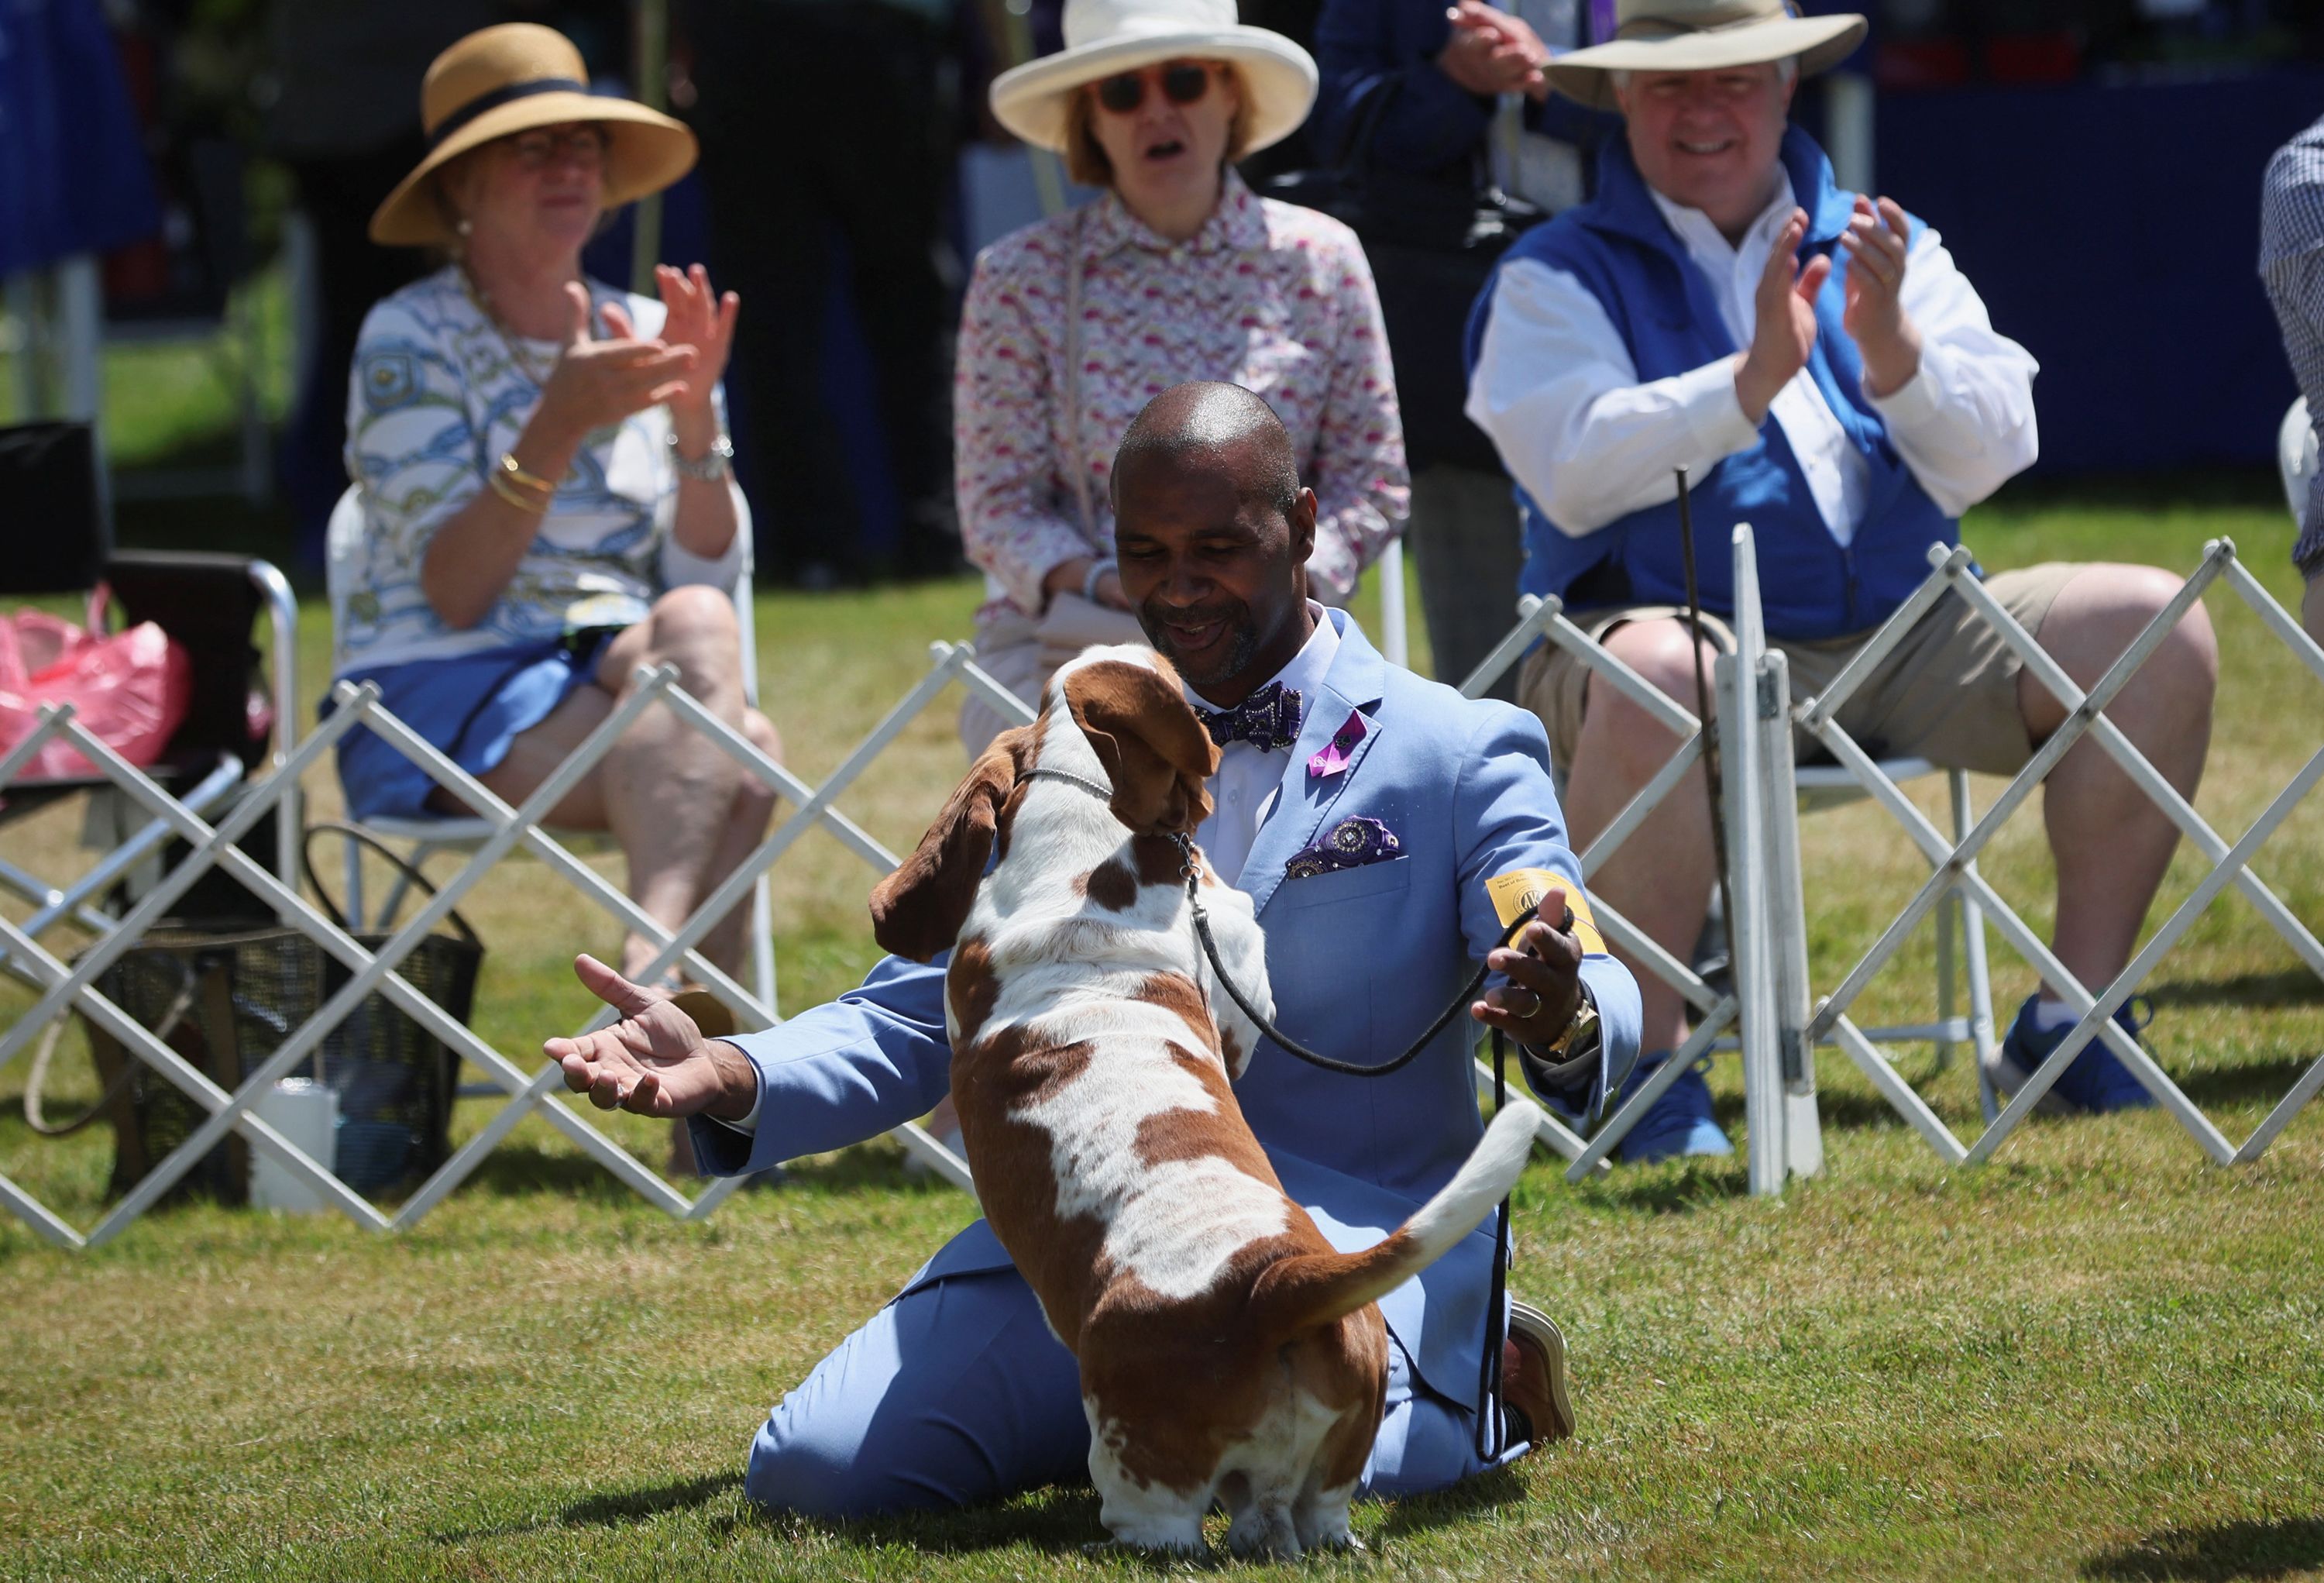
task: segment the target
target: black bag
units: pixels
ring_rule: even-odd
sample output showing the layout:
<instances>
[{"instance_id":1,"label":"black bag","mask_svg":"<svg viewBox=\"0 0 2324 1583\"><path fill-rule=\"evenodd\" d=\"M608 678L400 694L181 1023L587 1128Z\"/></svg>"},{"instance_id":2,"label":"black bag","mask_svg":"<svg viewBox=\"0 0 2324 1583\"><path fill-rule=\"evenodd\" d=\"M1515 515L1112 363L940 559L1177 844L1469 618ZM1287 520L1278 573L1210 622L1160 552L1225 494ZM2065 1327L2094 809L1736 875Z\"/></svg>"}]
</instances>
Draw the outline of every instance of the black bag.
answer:
<instances>
[{"instance_id":1,"label":"black bag","mask_svg":"<svg viewBox=\"0 0 2324 1583\"><path fill-rule=\"evenodd\" d=\"M1414 470L1440 462L1497 474L1504 470L1491 442L1463 413L1468 384L1462 347L1471 307L1503 251L1525 230L1546 218L1543 210L1480 180L1467 190L1436 177L1381 169L1371 157L1371 144L1399 86L1390 78L1359 105L1335 166L1278 176L1264 184L1264 195L1327 212L1355 230L1371 264L1393 359L1408 460Z\"/></svg>"},{"instance_id":2,"label":"black bag","mask_svg":"<svg viewBox=\"0 0 2324 1583\"><path fill-rule=\"evenodd\" d=\"M165 920L97 977L98 991L230 1094L354 975L299 930ZM371 1196L416 1185L449 1158L449 1126L459 1056L378 992L372 993L289 1076L326 1083L338 1094L336 1174L351 1190ZM123 1195L199 1127L210 1113L93 1023L89 1042L116 1140L109 1195ZM396 968L414 987L465 1025L472 1010L484 948L456 910L447 918L451 932L430 932ZM248 1144L233 1133L176 1184L168 1198L198 1194L232 1205L247 1201ZM430 891L427 882L360 830L322 823L308 832L330 831L374 847ZM352 938L374 951L389 936L365 931ZM344 918L316 883L322 909L344 927ZM27 1082L27 1118L36 1112L39 1080ZM61 1134L90 1119L86 1116L62 1126L39 1125L42 1132Z\"/></svg>"}]
</instances>

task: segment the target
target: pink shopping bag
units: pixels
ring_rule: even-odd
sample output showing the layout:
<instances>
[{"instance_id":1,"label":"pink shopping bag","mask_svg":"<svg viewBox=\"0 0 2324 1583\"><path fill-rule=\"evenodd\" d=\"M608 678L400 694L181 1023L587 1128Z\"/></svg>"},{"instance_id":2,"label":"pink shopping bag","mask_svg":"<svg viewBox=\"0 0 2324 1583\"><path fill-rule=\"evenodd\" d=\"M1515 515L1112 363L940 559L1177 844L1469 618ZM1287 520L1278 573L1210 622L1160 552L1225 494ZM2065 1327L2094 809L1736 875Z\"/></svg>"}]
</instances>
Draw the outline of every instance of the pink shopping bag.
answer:
<instances>
[{"instance_id":1,"label":"pink shopping bag","mask_svg":"<svg viewBox=\"0 0 2324 1583\"><path fill-rule=\"evenodd\" d=\"M22 609L0 622L0 755L5 755L37 727L42 707L67 701L75 706L77 721L134 765L143 767L157 761L190 706L191 662L186 652L150 621L109 636L103 632L104 589L91 597L88 629L36 610ZM96 772L83 754L63 740L51 740L14 779L15 783L88 777Z\"/></svg>"}]
</instances>

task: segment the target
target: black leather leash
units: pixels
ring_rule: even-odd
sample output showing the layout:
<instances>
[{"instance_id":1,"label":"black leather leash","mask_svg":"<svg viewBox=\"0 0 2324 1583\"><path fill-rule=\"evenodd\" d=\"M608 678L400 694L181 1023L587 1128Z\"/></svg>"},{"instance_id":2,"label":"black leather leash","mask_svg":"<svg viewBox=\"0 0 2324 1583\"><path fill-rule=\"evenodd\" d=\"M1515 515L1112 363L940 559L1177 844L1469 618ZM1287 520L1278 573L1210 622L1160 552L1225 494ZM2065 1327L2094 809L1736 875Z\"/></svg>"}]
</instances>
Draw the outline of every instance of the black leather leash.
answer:
<instances>
[{"instance_id":1,"label":"black leather leash","mask_svg":"<svg viewBox=\"0 0 2324 1583\"><path fill-rule=\"evenodd\" d=\"M1199 893L1199 873L1190 837L1176 832L1169 838L1178 847L1194 926L1209 964L1231 999L1264 1036L1297 1059L1325 1070L1349 1076L1377 1078L1395 1073L1417 1057L1480 991L1489 973L1481 964L1459 995L1409 1048L1385 1063L1368 1067L1338 1060L1306 1048L1280 1031L1250 1002L1222 965ZM1527 922L1537 917L1537 906L1527 906L1509 924L1493 949L1507 947Z\"/></svg>"},{"instance_id":2,"label":"black leather leash","mask_svg":"<svg viewBox=\"0 0 2324 1583\"><path fill-rule=\"evenodd\" d=\"M1189 907L1198 939L1218 982L1261 1034L1296 1058L1329 1072L1364 1078L1386 1077L1413 1061L1480 991L1489 973L1481 964L1459 995L1406 1051L1383 1064L1365 1067L1321 1055L1291 1039L1253 1006L1222 965L1199 892L1199 872L1191 838L1182 832L1170 837L1180 851ZM1503 1352L1506 1342L1507 1274L1510 1253L1510 1198L1505 1195L1496 1210L1495 1247L1488 1303L1486 1341L1480 1360L1475 1447L1481 1463L1491 1465L1508 1450L1508 1428L1502 1404ZM1495 1113L1508 1103L1505 1031L1490 1028ZM1494 949L1506 948L1538 912L1538 904L1525 908L1506 929Z\"/></svg>"}]
</instances>

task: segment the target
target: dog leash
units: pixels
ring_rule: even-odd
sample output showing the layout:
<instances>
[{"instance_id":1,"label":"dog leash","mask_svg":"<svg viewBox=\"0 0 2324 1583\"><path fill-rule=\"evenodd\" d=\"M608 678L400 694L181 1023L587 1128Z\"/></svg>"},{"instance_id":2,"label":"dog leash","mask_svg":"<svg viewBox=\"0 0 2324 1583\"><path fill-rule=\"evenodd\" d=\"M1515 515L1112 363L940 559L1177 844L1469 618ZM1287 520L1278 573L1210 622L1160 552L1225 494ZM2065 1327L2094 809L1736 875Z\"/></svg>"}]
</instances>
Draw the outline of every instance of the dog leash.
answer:
<instances>
[{"instance_id":1,"label":"dog leash","mask_svg":"<svg viewBox=\"0 0 2324 1583\"><path fill-rule=\"evenodd\" d=\"M1199 872L1191 838L1182 832L1170 837L1179 849L1190 912L1197 936L1216 979L1262 1035L1300 1060L1325 1070L1348 1076L1376 1078L1391 1074L1411 1062L1480 990L1489 970L1481 964L1459 995L1413 1044L1386 1063L1367 1067L1327 1058L1291 1039L1252 1005L1222 964L1199 892ZM1480 1359L1475 1447L1481 1463L1491 1466L1506 1452L1509 1441L1503 1402L1503 1352L1506 1342L1507 1274L1510 1255L1510 1198L1505 1195L1497 1207L1485 1344ZM1503 1029L1490 1028L1494 1104L1497 1114L1507 1103L1507 1043ZM1538 913L1538 904L1526 906L1508 926L1493 949L1507 947Z\"/></svg>"},{"instance_id":2,"label":"dog leash","mask_svg":"<svg viewBox=\"0 0 2324 1583\"><path fill-rule=\"evenodd\" d=\"M1416 1058L1481 989L1489 971L1481 963L1460 994L1408 1048L1385 1063L1368 1067L1339 1060L1313 1051L1287 1036L1253 1005L1222 965L1199 893L1199 870L1190 837L1180 831L1168 838L1178 847L1193 924L1208 962L1230 996L1262 1035L1297 1059L1326 1071L1372 1078L1395 1073ZM1538 906L1528 906L1517 915L1492 949L1507 947L1526 923L1537 918Z\"/></svg>"}]
</instances>

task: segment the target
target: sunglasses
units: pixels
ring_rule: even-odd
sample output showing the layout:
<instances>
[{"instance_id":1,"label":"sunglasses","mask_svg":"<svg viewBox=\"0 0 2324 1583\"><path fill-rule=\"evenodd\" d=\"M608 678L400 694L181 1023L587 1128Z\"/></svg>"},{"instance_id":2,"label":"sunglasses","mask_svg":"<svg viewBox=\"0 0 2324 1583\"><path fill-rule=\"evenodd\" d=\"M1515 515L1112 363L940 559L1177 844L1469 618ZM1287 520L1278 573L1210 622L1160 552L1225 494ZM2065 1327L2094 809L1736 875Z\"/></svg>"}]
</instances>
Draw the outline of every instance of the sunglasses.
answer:
<instances>
[{"instance_id":1,"label":"sunglasses","mask_svg":"<svg viewBox=\"0 0 2324 1583\"><path fill-rule=\"evenodd\" d=\"M538 171L567 158L587 168L602 163L609 146L609 138L600 127L586 125L557 132L528 131L512 139L512 148L520 165L529 171Z\"/></svg>"},{"instance_id":2,"label":"sunglasses","mask_svg":"<svg viewBox=\"0 0 2324 1583\"><path fill-rule=\"evenodd\" d=\"M1209 90L1213 74L1209 67L1201 63L1176 62L1161 67L1157 75L1163 97L1173 105L1186 106L1201 101ZM1102 79L1096 86L1096 97L1103 108L1118 116L1134 113L1145 101L1148 79L1155 73L1149 69L1144 71L1127 72Z\"/></svg>"}]
</instances>

